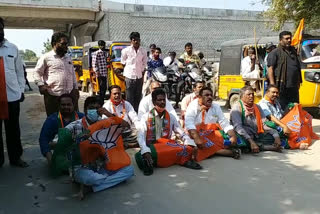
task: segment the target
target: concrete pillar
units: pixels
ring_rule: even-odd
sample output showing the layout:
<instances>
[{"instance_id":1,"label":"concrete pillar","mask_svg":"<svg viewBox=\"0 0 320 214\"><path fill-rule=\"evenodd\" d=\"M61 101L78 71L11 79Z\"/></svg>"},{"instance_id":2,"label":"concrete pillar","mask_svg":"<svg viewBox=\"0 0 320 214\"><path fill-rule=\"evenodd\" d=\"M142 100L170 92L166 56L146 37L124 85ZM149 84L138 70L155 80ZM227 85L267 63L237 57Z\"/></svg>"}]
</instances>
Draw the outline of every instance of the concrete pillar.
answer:
<instances>
[{"instance_id":1,"label":"concrete pillar","mask_svg":"<svg viewBox=\"0 0 320 214\"><path fill-rule=\"evenodd\" d=\"M87 22L87 23L74 27L73 26L70 35L70 45L74 45L81 46L85 43L90 42L92 41L92 37L94 33L98 27L98 23L94 22Z\"/></svg>"}]
</instances>

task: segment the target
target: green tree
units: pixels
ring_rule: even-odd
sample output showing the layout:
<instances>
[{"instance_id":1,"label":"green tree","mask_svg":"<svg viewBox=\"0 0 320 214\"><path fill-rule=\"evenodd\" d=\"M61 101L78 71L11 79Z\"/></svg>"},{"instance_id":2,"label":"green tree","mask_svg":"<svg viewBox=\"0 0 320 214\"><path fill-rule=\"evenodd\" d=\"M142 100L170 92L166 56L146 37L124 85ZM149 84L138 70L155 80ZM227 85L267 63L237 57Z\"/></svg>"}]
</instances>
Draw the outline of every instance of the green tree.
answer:
<instances>
[{"instance_id":1,"label":"green tree","mask_svg":"<svg viewBox=\"0 0 320 214\"><path fill-rule=\"evenodd\" d=\"M268 18L275 21L274 23L271 23L271 27L275 30L280 30L286 21L293 21L297 27L301 18L305 18L305 26L309 29L320 29L320 12L319 14L320 6L320 0L262 0L262 3L270 7L262 14Z\"/></svg>"},{"instance_id":2,"label":"green tree","mask_svg":"<svg viewBox=\"0 0 320 214\"><path fill-rule=\"evenodd\" d=\"M26 61L37 61L38 59L35 52L31 50L27 49L25 51L23 50L19 50L19 53L23 60Z\"/></svg>"},{"instance_id":3,"label":"green tree","mask_svg":"<svg viewBox=\"0 0 320 214\"><path fill-rule=\"evenodd\" d=\"M46 53L52 50L52 48L51 43L49 39L47 39L47 41L43 43L44 49L42 52L42 54Z\"/></svg>"}]
</instances>

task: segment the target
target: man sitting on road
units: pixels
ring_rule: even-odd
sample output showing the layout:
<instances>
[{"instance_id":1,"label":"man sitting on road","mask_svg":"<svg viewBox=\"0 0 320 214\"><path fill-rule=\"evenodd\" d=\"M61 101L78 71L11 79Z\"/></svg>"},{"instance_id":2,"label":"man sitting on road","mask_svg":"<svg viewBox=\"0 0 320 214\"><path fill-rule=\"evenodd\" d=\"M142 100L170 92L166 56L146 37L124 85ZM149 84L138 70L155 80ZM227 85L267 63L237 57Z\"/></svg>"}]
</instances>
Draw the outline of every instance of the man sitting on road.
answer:
<instances>
[{"instance_id":1,"label":"man sitting on road","mask_svg":"<svg viewBox=\"0 0 320 214\"><path fill-rule=\"evenodd\" d=\"M205 87L200 90L199 94L199 98L192 101L189 105L185 114L185 127L188 131L190 136L194 141L195 159L196 161L200 161L205 159L215 154L219 155L232 157L236 159L239 159L241 155L241 151L237 147L237 138L232 125L230 125L228 120L224 116L223 112L218 104L213 103L213 93L211 88ZM230 148L225 147L224 144L226 142L231 143Z\"/></svg>"},{"instance_id":2,"label":"man sitting on road","mask_svg":"<svg viewBox=\"0 0 320 214\"><path fill-rule=\"evenodd\" d=\"M253 88L249 86L244 86L240 91L240 99L239 103L235 105L232 109L230 113L231 121L235 131L246 141L246 143L253 153L257 153L261 151L274 151L281 152L281 143L279 135L277 131L273 129L264 124L267 119L263 111L258 105L254 104L254 92Z\"/></svg>"},{"instance_id":3,"label":"man sitting on road","mask_svg":"<svg viewBox=\"0 0 320 214\"><path fill-rule=\"evenodd\" d=\"M204 82L202 81L196 81L195 85L193 85L193 93L187 95L182 99L181 104L181 119L182 123L181 123L183 127L185 126L184 121L185 123L185 113L187 109L187 108L192 101L198 98L200 90L204 87Z\"/></svg>"},{"instance_id":4,"label":"man sitting on road","mask_svg":"<svg viewBox=\"0 0 320 214\"><path fill-rule=\"evenodd\" d=\"M163 167L168 167L175 164L183 165L183 166L194 169L201 169L201 166L195 162L190 160L192 149L189 147L171 139L172 134L174 133L178 136L187 144L193 143L189 137L183 131L175 117L165 109L166 103L166 95L163 89L157 88L152 93L153 108L148 112L142 116L140 123L141 123L138 133L138 140L141 150L140 152L136 153L135 158L138 165L145 175L152 175L154 166Z\"/></svg>"},{"instance_id":5,"label":"man sitting on road","mask_svg":"<svg viewBox=\"0 0 320 214\"><path fill-rule=\"evenodd\" d=\"M122 140L119 136L121 135L122 128L127 126L127 123L123 123L124 120L118 117L111 117L107 119L98 121L99 120L99 116L98 112L101 107L100 100L96 97L88 97L85 101L84 107L85 117L75 121L59 131L59 141L57 145L62 152L64 148L71 148L72 170L75 181L83 185L91 186L94 192L100 191L109 188L126 180L133 176L134 170L130 163L131 163L130 158L125 152ZM55 152L53 158L55 158Z\"/></svg>"},{"instance_id":6,"label":"man sitting on road","mask_svg":"<svg viewBox=\"0 0 320 214\"><path fill-rule=\"evenodd\" d=\"M279 88L275 85L269 85L266 93L264 98L258 103L267 118L273 122L279 127L281 127L283 134L287 136L289 140L288 141L290 149L307 149L311 143L311 139L319 139L313 132L314 131L309 132L304 129L303 126L310 126L312 129L312 119L310 115L305 111L301 109L301 114L296 115L300 117L303 115L307 116L303 120L296 123L294 127L295 132L291 132L291 131L287 124L290 124L290 122L288 123L285 117L296 114L293 112L297 109L293 109L294 106L299 104L289 104L285 111L282 110L279 100L278 101L279 95ZM310 140L297 142L294 136L297 132L300 137L311 134ZM278 127L273 127L276 128Z\"/></svg>"},{"instance_id":7,"label":"man sitting on road","mask_svg":"<svg viewBox=\"0 0 320 214\"><path fill-rule=\"evenodd\" d=\"M124 130L122 134L125 146L127 147L129 142L130 143L136 143L136 129L135 125L139 124L138 123L138 118L137 114L130 103L122 99L121 90L120 86L116 85L112 85L109 89L110 95L110 99L106 101L106 103L102 106L104 107L99 110L99 112L102 116L103 114L102 119L115 116L119 117L124 120L124 122L128 123L128 129Z\"/></svg>"},{"instance_id":8,"label":"man sitting on road","mask_svg":"<svg viewBox=\"0 0 320 214\"><path fill-rule=\"evenodd\" d=\"M140 103L139 106L138 113L138 117L140 120L142 116L147 113L152 109L154 108L154 105L153 105L151 93L156 89L161 87L159 82L155 81L152 81L150 85L150 94L144 97L143 98ZM166 97L166 105L165 107L167 111L175 117L178 122L179 120L179 116L178 118L177 114L169 100Z\"/></svg>"},{"instance_id":9,"label":"man sitting on road","mask_svg":"<svg viewBox=\"0 0 320 214\"><path fill-rule=\"evenodd\" d=\"M51 164L52 154L51 150L53 150L57 142L57 136L59 128L63 128L73 121L80 119L85 115L79 112L75 112L74 107L74 102L73 97L69 94L64 94L59 97L58 101L59 105L59 112L51 114L45 121L42 127L39 140L40 147L42 155L46 157L49 165Z\"/></svg>"}]
</instances>

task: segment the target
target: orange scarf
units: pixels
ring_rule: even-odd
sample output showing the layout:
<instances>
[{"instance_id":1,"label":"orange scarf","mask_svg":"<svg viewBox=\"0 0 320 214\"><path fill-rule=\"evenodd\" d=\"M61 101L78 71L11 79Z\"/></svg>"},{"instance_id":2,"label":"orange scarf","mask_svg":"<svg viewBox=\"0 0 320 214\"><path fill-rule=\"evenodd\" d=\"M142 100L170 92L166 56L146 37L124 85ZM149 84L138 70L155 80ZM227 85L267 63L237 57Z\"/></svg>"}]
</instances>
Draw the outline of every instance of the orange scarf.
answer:
<instances>
[{"instance_id":1,"label":"orange scarf","mask_svg":"<svg viewBox=\"0 0 320 214\"><path fill-rule=\"evenodd\" d=\"M0 118L2 120L9 119L8 101L7 97L6 86L5 74L4 63L3 57L0 57L0 107L1 105Z\"/></svg>"},{"instance_id":2,"label":"orange scarf","mask_svg":"<svg viewBox=\"0 0 320 214\"><path fill-rule=\"evenodd\" d=\"M271 100L268 96L263 97L269 102L274 105L275 105L275 102Z\"/></svg>"},{"instance_id":3,"label":"orange scarf","mask_svg":"<svg viewBox=\"0 0 320 214\"><path fill-rule=\"evenodd\" d=\"M155 143L157 139L156 138L156 134L155 115L155 108L153 108L149 113L149 115L147 123L147 135L146 137L147 145ZM170 117L169 113L165 110L164 115L165 113L165 116L163 120L162 129L162 134L161 138L169 138L170 132Z\"/></svg>"},{"instance_id":4,"label":"orange scarf","mask_svg":"<svg viewBox=\"0 0 320 214\"><path fill-rule=\"evenodd\" d=\"M263 124L260 111L256 104L253 104L253 111L256 118L258 131L258 134L264 133L263 126ZM240 102L241 111L242 115L242 123L244 123L245 117L246 116L245 112L245 108L243 103L240 99L239 103Z\"/></svg>"},{"instance_id":5,"label":"orange scarf","mask_svg":"<svg viewBox=\"0 0 320 214\"><path fill-rule=\"evenodd\" d=\"M201 111L208 111L210 107L205 106L203 103L202 98L200 98L199 97L198 102L200 106Z\"/></svg>"},{"instance_id":6,"label":"orange scarf","mask_svg":"<svg viewBox=\"0 0 320 214\"><path fill-rule=\"evenodd\" d=\"M110 99L112 103L113 111L114 114L122 119L125 117L126 110L125 107L125 102L126 101L122 100L121 101L117 103L111 99ZM122 115L120 116L118 116L116 111L115 106L119 105L121 102L123 106L122 113Z\"/></svg>"}]
</instances>

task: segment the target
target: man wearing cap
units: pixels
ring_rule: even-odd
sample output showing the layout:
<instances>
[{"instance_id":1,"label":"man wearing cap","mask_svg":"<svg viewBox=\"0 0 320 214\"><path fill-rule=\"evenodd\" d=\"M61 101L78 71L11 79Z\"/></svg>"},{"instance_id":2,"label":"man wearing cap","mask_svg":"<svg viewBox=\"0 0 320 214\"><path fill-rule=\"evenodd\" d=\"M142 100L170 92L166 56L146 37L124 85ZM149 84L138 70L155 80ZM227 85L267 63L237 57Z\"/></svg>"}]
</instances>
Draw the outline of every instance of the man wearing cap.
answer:
<instances>
[{"instance_id":1,"label":"man wearing cap","mask_svg":"<svg viewBox=\"0 0 320 214\"><path fill-rule=\"evenodd\" d=\"M17 47L4 38L4 21L0 16L0 104L1 108L0 113L0 168L4 163L4 150L2 134L2 120L4 123L5 127L7 150L9 158L10 164L19 167L26 167L29 165L21 159L23 151L21 143L19 119L20 109L20 102L23 102L25 85L23 63L20 57Z\"/></svg>"}]
</instances>

